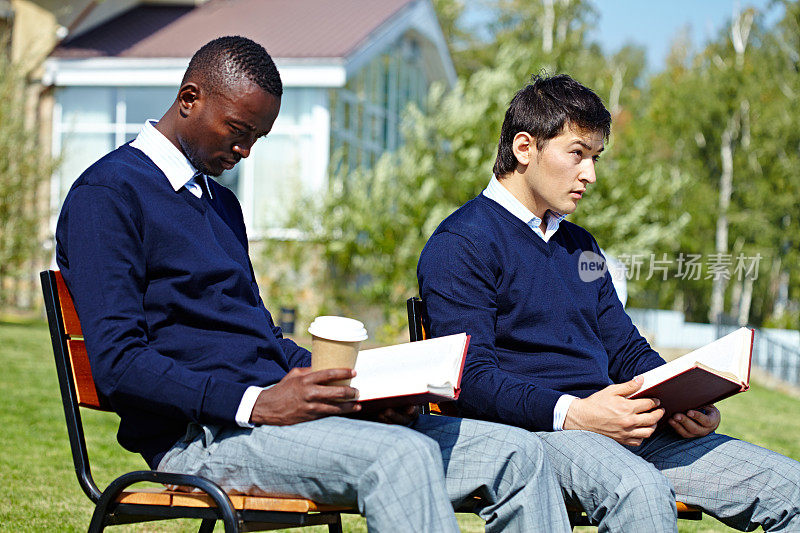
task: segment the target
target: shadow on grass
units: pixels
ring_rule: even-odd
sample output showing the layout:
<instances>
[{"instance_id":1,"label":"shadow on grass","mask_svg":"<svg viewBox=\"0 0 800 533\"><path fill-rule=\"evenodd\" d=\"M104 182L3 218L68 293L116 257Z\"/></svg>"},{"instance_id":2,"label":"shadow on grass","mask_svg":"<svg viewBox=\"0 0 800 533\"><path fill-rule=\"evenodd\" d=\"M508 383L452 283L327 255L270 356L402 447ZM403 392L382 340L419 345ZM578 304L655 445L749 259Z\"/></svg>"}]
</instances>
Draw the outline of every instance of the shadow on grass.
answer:
<instances>
[{"instance_id":1,"label":"shadow on grass","mask_svg":"<svg viewBox=\"0 0 800 533\"><path fill-rule=\"evenodd\" d=\"M34 328L38 329L47 327L46 321L41 316L31 317L20 317L4 315L5 316L0 316L0 326L14 326L19 327Z\"/></svg>"}]
</instances>

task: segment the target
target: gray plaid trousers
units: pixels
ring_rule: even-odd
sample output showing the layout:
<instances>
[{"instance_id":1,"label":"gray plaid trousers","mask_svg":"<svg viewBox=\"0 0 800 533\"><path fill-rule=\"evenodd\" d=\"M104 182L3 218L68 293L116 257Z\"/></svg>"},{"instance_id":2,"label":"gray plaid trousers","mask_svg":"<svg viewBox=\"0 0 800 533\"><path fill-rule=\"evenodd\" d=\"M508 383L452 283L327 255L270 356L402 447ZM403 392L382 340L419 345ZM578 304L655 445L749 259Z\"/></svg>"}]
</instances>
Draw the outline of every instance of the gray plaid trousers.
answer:
<instances>
[{"instance_id":1,"label":"gray plaid trousers","mask_svg":"<svg viewBox=\"0 0 800 533\"><path fill-rule=\"evenodd\" d=\"M600 531L677 531L675 499L699 508L729 526L744 531L750 531L761 525L765 531L800 532L800 463L770 450L727 436L714 433L698 439L683 439L668 427L657 431L639 447L624 446L607 437L592 432L572 430L540 433L567 500L580 503Z\"/></svg>"},{"instance_id":2,"label":"gray plaid trousers","mask_svg":"<svg viewBox=\"0 0 800 533\"><path fill-rule=\"evenodd\" d=\"M229 491L294 495L324 503L354 505L365 517L370 531L459 532L453 508L477 492L485 504L477 513L486 521L486 531L526 532L545 531L570 531L561 491L540 439L530 432L508 426L472 420L422 415L411 428L340 417L331 417L289 426L260 426L253 429L190 425L185 437L169 451L159 465L159 470L201 475L213 480Z\"/></svg>"}]
</instances>

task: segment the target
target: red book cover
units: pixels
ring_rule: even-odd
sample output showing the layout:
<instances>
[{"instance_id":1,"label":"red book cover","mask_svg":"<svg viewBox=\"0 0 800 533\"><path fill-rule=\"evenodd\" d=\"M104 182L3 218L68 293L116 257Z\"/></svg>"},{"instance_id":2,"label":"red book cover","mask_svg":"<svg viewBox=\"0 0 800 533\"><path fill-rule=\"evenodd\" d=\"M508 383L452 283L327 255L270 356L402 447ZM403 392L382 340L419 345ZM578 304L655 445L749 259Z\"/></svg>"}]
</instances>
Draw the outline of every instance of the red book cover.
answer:
<instances>
[{"instance_id":1,"label":"red book cover","mask_svg":"<svg viewBox=\"0 0 800 533\"><path fill-rule=\"evenodd\" d=\"M695 366L646 389L640 390L629 398L658 398L661 402L660 407L665 409L665 419L676 413L682 412L719 401L740 392L747 390L749 386L740 382L732 380L709 371L701 366Z\"/></svg>"},{"instance_id":2,"label":"red book cover","mask_svg":"<svg viewBox=\"0 0 800 533\"><path fill-rule=\"evenodd\" d=\"M631 399L644 398L658 398L661 402L660 407L665 409L665 419L674 414L717 402L740 392L748 390L751 365L754 334L753 329L742 328L703 347L642 375L645 380L643 388L630 396Z\"/></svg>"}]
</instances>

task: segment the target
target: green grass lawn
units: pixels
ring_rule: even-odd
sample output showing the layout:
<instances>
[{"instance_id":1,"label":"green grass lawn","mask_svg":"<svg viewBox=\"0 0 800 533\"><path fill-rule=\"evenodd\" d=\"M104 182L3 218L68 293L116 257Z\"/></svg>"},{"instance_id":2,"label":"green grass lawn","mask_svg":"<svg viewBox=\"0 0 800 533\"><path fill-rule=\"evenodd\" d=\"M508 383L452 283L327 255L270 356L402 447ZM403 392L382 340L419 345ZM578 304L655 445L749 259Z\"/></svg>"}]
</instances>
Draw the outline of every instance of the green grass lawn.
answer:
<instances>
[{"instance_id":1,"label":"green grass lawn","mask_svg":"<svg viewBox=\"0 0 800 533\"><path fill-rule=\"evenodd\" d=\"M0 323L0 503L0 531L86 531L93 507L80 489L73 470L48 333L42 322L24 325ZM720 405L723 415L722 431L773 449L796 459L800 459L800 400L755 385L750 392L727 400ZM84 410L84 422L95 479L102 488L120 473L146 467L142 459L121 449L115 441L116 416ZM109 531L196 531L199 522L186 520L131 526L115 526ZM681 522L681 532L722 532L731 530L707 517L701 522ZM472 515L458 515L463 532L483 532L483 523ZM367 531L362 517L345 516L345 531L358 532ZM326 531L326 528L309 528L304 531ZM575 531L593 531L595 528L579 528Z\"/></svg>"}]
</instances>

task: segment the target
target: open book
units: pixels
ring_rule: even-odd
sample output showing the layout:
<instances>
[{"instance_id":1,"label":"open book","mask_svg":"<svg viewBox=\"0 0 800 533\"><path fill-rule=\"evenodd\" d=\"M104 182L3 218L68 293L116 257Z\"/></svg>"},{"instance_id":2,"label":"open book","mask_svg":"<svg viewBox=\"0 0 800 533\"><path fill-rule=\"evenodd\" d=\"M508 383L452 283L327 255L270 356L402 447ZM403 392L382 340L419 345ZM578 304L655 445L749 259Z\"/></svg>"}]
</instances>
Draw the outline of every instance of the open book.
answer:
<instances>
[{"instance_id":1,"label":"open book","mask_svg":"<svg viewBox=\"0 0 800 533\"><path fill-rule=\"evenodd\" d=\"M739 392L748 391L754 332L751 328L741 328L709 344L656 368L642 374L644 381L640 390L633 394L629 398L659 398L665 411L664 419L677 412L682 412L719 401Z\"/></svg>"},{"instance_id":2,"label":"open book","mask_svg":"<svg viewBox=\"0 0 800 533\"><path fill-rule=\"evenodd\" d=\"M355 364L356 376L351 381L351 386L359 390L359 401L370 401L370 407L401 405L409 405L457 399L460 392L460 382L470 337L464 333L360 351Z\"/></svg>"}]
</instances>

